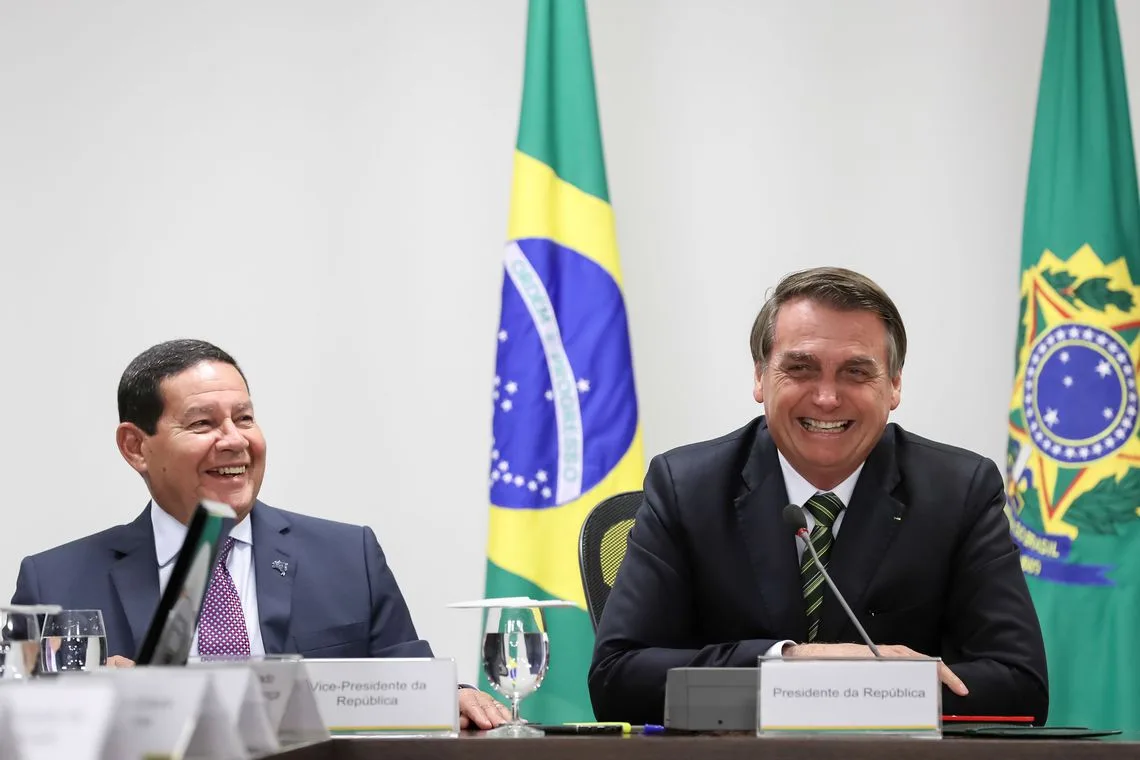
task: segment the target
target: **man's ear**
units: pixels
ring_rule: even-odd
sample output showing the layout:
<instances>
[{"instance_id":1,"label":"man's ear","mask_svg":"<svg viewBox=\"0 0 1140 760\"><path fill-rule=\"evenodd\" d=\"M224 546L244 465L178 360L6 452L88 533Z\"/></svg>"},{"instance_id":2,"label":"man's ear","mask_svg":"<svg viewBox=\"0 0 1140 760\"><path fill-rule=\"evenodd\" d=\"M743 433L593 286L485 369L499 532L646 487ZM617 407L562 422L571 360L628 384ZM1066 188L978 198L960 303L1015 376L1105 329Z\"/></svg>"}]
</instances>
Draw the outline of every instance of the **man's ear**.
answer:
<instances>
[{"instance_id":1,"label":"man's ear","mask_svg":"<svg viewBox=\"0 0 1140 760\"><path fill-rule=\"evenodd\" d=\"M892 379L891 384L892 388L891 393L890 411L894 411L899 405L901 400L901 370L896 377Z\"/></svg>"},{"instance_id":2,"label":"man's ear","mask_svg":"<svg viewBox=\"0 0 1140 760\"><path fill-rule=\"evenodd\" d=\"M763 371L760 363L758 361L755 365L754 374L754 389L753 394L754 398L757 403L763 403L763 389L762 385Z\"/></svg>"},{"instance_id":3,"label":"man's ear","mask_svg":"<svg viewBox=\"0 0 1140 760\"><path fill-rule=\"evenodd\" d=\"M145 474L147 470L147 465L143 450L143 445L147 437L143 430L133 423L123 422L116 427L116 443L121 454L130 466L141 474Z\"/></svg>"}]
</instances>

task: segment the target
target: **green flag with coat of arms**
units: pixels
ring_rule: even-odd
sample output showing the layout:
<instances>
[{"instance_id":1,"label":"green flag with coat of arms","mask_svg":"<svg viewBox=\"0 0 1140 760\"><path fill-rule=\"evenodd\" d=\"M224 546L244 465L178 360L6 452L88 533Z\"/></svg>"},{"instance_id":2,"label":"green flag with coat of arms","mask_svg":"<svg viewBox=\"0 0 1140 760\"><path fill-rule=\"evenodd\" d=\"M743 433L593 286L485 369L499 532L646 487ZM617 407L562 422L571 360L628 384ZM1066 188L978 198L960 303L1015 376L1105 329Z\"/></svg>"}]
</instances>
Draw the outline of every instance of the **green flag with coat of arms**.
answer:
<instances>
[{"instance_id":1,"label":"green flag with coat of arms","mask_svg":"<svg viewBox=\"0 0 1140 760\"><path fill-rule=\"evenodd\" d=\"M1050 685L1050 724L1140 730L1140 449L1136 379L1140 312L1140 209L1123 60L1113 0L1052 0L1050 11L1031 157L1024 221L1016 373L1009 416L1008 493L1007 512L1045 637Z\"/></svg>"}]
</instances>

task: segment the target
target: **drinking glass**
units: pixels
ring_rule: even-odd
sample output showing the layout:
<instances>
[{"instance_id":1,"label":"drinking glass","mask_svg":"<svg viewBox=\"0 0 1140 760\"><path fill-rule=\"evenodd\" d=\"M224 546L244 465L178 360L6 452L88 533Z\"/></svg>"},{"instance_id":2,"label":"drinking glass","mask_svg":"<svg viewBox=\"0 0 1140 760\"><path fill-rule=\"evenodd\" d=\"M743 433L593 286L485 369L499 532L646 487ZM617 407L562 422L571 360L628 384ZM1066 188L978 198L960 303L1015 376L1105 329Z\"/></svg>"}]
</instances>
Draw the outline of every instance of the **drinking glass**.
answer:
<instances>
[{"instance_id":1,"label":"drinking glass","mask_svg":"<svg viewBox=\"0 0 1140 760\"><path fill-rule=\"evenodd\" d=\"M106 665L108 648L103 618L100 610L64 610L45 618L41 642L40 670L44 673L54 673L72 671L90 671Z\"/></svg>"},{"instance_id":2,"label":"drinking glass","mask_svg":"<svg viewBox=\"0 0 1140 760\"><path fill-rule=\"evenodd\" d=\"M503 607L488 609L484 632L483 651L483 668L493 688L511 702L512 717L509 722L487 732L486 736L512 738L544 736L542 731L526 725L519 716L519 702L539 688L547 670L549 653L549 641L541 608Z\"/></svg>"},{"instance_id":3,"label":"drinking glass","mask_svg":"<svg viewBox=\"0 0 1140 760\"><path fill-rule=\"evenodd\" d=\"M46 611L53 611L52 608L9 605L0 607L0 681L27 680L35 674L39 651L40 628L38 615Z\"/></svg>"}]
</instances>

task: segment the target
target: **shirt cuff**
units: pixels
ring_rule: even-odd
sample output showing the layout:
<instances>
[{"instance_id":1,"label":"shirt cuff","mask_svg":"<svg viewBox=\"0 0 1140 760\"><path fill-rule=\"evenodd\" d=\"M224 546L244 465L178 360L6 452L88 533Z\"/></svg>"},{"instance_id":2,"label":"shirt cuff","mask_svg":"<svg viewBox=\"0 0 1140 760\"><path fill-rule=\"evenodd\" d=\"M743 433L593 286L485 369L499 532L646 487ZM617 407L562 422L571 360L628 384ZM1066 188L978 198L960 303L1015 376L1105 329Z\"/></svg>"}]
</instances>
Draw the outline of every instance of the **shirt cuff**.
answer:
<instances>
[{"instance_id":1,"label":"shirt cuff","mask_svg":"<svg viewBox=\"0 0 1140 760\"><path fill-rule=\"evenodd\" d=\"M770 648L766 651L765 656L770 657L782 657L783 653L783 648L787 645L793 645L796 643L791 640L782 640L777 642Z\"/></svg>"}]
</instances>

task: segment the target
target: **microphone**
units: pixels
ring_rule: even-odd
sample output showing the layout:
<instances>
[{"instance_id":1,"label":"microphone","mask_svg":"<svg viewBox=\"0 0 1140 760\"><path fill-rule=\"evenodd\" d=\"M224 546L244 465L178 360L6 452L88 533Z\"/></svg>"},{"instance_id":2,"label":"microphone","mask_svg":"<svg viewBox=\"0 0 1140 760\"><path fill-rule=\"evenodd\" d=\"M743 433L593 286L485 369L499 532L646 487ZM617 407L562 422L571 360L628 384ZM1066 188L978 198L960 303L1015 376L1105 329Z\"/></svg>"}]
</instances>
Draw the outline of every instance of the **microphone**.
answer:
<instances>
[{"instance_id":1,"label":"microphone","mask_svg":"<svg viewBox=\"0 0 1140 760\"><path fill-rule=\"evenodd\" d=\"M795 529L796 535L802 540L816 567L820 570L823 577L860 635L875 657L883 657L853 613L845 599L836 586L820 559L810 540L806 518L802 508L794 504L788 504L783 511L783 518L786 523Z\"/></svg>"}]
</instances>

